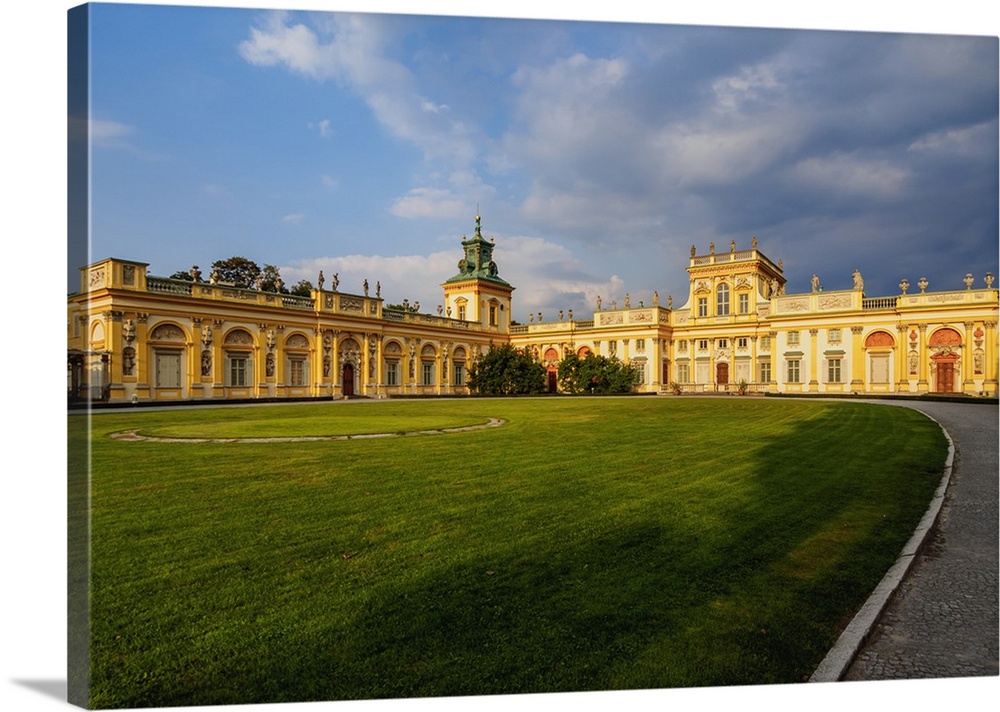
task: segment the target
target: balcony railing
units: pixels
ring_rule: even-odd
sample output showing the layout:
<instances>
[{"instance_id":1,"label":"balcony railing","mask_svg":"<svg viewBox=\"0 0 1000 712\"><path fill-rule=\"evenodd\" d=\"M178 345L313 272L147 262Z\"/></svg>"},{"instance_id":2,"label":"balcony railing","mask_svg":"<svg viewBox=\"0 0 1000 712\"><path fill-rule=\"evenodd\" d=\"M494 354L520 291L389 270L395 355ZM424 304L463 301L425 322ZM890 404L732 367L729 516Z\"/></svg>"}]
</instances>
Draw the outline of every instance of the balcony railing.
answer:
<instances>
[{"instance_id":1,"label":"balcony railing","mask_svg":"<svg viewBox=\"0 0 1000 712\"><path fill-rule=\"evenodd\" d=\"M894 296L890 297L882 297L862 298L862 310L887 310L895 309L897 305L897 297Z\"/></svg>"}]
</instances>

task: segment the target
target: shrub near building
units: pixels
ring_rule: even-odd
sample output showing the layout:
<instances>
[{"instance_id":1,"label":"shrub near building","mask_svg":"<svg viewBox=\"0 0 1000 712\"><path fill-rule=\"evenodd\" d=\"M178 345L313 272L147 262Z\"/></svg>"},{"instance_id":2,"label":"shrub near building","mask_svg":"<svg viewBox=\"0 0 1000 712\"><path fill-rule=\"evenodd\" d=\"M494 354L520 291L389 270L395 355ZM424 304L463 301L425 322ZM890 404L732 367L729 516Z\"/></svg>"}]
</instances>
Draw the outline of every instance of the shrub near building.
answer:
<instances>
[{"instance_id":1,"label":"shrub near building","mask_svg":"<svg viewBox=\"0 0 1000 712\"><path fill-rule=\"evenodd\" d=\"M634 369L615 358L590 353L583 359L571 352L563 358L558 367L558 376L561 388L567 393L624 394L633 392L636 381L636 373Z\"/></svg>"},{"instance_id":2,"label":"shrub near building","mask_svg":"<svg viewBox=\"0 0 1000 712\"><path fill-rule=\"evenodd\" d=\"M545 368L531 353L519 350L509 344L492 345L486 354L475 359L470 367L468 383L471 392L481 395L520 395L542 393L545 389Z\"/></svg>"}]
</instances>

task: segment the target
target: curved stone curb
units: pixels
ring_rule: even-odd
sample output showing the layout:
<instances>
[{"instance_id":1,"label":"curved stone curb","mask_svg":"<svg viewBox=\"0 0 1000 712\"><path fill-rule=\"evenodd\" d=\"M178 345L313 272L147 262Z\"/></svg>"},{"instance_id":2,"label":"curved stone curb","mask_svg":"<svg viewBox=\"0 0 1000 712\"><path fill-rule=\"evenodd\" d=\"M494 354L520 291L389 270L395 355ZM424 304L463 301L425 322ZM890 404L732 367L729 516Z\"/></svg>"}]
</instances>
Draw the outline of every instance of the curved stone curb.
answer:
<instances>
[{"instance_id":1,"label":"curved stone curb","mask_svg":"<svg viewBox=\"0 0 1000 712\"><path fill-rule=\"evenodd\" d=\"M136 429L111 433L109 437L117 440L135 442L186 443L280 443L337 441L447 434L487 429L504 425L508 421L498 418L490 418L486 424L446 428L384 433L320 436L259 437L215 438L187 438L148 436L140 435Z\"/></svg>"},{"instance_id":2,"label":"curved stone curb","mask_svg":"<svg viewBox=\"0 0 1000 712\"><path fill-rule=\"evenodd\" d=\"M808 682L836 682L842 679L873 631L892 597L911 568L917 556L936 524L952 474L955 450L954 441L941 423L931 416L923 414L938 424L948 441L948 451L941 480L929 506L910 539L904 546L898 558L842 633L832 648L811 676Z\"/></svg>"}]
</instances>

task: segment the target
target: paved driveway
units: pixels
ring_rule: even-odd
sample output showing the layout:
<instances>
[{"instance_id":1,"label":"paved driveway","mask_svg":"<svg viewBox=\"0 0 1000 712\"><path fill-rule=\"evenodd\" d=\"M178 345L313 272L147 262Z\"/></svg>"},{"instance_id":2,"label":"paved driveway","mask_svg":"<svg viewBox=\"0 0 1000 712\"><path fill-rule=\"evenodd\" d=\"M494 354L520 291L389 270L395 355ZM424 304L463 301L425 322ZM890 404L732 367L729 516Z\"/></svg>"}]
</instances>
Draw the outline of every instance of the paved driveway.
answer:
<instances>
[{"instance_id":1,"label":"paved driveway","mask_svg":"<svg viewBox=\"0 0 1000 712\"><path fill-rule=\"evenodd\" d=\"M952 479L942 505L938 525L884 613L877 627L844 676L844 680L882 680L960 677L998 675L998 614L1000 610L998 568L1000 557L998 518L998 450L998 407L991 405L916 401L904 404L927 413L944 426L954 440L956 451Z\"/></svg>"}]
</instances>

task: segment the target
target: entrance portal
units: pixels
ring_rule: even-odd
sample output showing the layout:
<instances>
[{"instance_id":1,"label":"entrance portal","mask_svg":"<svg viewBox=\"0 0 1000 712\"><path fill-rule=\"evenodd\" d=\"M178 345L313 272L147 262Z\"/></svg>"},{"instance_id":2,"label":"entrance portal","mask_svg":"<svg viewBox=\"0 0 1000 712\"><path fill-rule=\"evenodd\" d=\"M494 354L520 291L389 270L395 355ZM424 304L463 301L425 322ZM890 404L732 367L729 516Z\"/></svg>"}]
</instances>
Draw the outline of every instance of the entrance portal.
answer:
<instances>
[{"instance_id":1,"label":"entrance portal","mask_svg":"<svg viewBox=\"0 0 1000 712\"><path fill-rule=\"evenodd\" d=\"M353 364L349 363L346 363L343 368L342 377L342 392L344 397L353 396L354 394L354 371Z\"/></svg>"},{"instance_id":2,"label":"entrance portal","mask_svg":"<svg viewBox=\"0 0 1000 712\"><path fill-rule=\"evenodd\" d=\"M716 376L716 381L717 385L722 386L728 385L729 381L729 364L725 362L717 363Z\"/></svg>"},{"instance_id":3,"label":"entrance portal","mask_svg":"<svg viewBox=\"0 0 1000 712\"><path fill-rule=\"evenodd\" d=\"M955 361L938 361L936 364L936 392L949 393L954 391L954 379Z\"/></svg>"}]
</instances>

